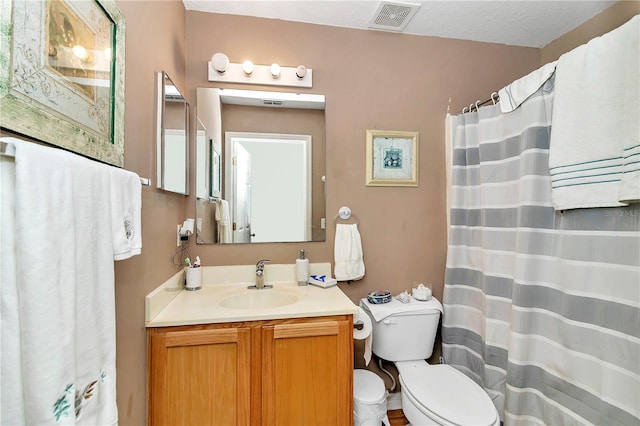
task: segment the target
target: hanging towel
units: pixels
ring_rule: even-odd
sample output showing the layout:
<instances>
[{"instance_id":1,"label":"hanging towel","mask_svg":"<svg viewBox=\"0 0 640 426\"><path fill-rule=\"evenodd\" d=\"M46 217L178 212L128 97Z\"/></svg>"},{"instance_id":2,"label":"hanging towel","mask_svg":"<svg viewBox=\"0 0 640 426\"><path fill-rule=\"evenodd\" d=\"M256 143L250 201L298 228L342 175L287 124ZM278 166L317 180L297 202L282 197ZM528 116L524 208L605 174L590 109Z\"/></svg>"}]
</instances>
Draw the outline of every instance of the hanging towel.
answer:
<instances>
[{"instance_id":1,"label":"hanging towel","mask_svg":"<svg viewBox=\"0 0 640 426\"><path fill-rule=\"evenodd\" d=\"M220 199L215 208L215 218L217 222L218 228L218 237L220 243L232 243L232 228L231 224L229 204L227 200Z\"/></svg>"},{"instance_id":2,"label":"hanging towel","mask_svg":"<svg viewBox=\"0 0 640 426\"><path fill-rule=\"evenodd\" d=\"M640 199L638 163L640 156L634 148L640 144L639 59L640 14L622 26L561 56L556 69L555 91L550 142L549 165L552 182L552 201L556 209L623 206L629 200Z\"/></svg>"},{"instance_id":3,"label":"hanging towel","mask_svg":"<svg viewBox=\"0 0 640 426\"><path fill-rule=\"evenodd\" d=\"M20 343L19 302L16 281L16 266L15 233L10 230L15 229L15 163L14 159L4 155L0 155L0 226L0 282L0 403L0 424L25 424L25 418L24 399L16 396L24 395ZM8 137L0 140L11 142Z\"/></svg>"},{"instance_id":4,"label":"hanging towel","mask_svg":"<svg viewBox=\"0 0 640 426\"><path fill-rule=\"evenodd\" d=\"M141 182L139 177L136 173L115 168L110 169L111 181L111 219L114 250L114 260L124 260L141 253L142 246L141 227Z\"/></svg>"},{"instance_id":5,"label":"hanging towel","mask_svg":"<svg viewBox=\"0 0 640 426\"><path fill-rule=\"evenodd\" d=\"M554 61L545 65L499 90L498 94L500 99L499 104L502 113L507 113L512 111L519 107L523 102L537 92L548 79L552 76L556 69L557 61Z\"/></svg>"},{"instance_id":6,"label":"hanging towel","mask_svg":"<svg viewBox=\"0 0 640 426\"><path fill-rule=\"evenodd\" d=\"M24 410L13 418L6 418L3 410L1 424L66 424L117 425L115 351L114 257L111 223L111 197L111 166L95 162L65 151L16 140L11 140L15 147L15 280L8 283L3 275L2 287L13 287L18 301L17 313L20 332L19 347L8 348L19 355L20 383L7 383L3 379L1 393L4 407L6 398L23 398ZM18 388L23 388L23 393L9 393Z\"/></svg>"},{"instance_id":7,"label":"hanging towel","mask_svg":"<svg viewBox=\"0 0 640 426\"><path fill-rule=\"evenodd\" d=\"M364 277L365 271L365 266L363 260L363 255L361 238L356 224L339 224L336 225L336 231L334 247L334 253L335 261L334 274L337 281L358 280Z\"/></svg>"}]
</instances>

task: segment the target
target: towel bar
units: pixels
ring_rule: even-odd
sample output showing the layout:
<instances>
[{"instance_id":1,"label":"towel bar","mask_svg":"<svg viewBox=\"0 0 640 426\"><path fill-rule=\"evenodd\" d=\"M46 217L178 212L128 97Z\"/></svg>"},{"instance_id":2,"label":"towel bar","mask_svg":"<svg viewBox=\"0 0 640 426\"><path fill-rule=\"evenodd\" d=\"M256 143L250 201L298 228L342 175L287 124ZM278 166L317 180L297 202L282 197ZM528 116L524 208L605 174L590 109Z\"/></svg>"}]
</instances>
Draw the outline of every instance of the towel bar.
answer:
<instances>
[{"instance_id":1,"label":"towel bar","mask_svg":"<svg viewBox=\"0 0 640 426\"><path fill-rule=\"evenodd\" d=\"M0 155L2 155L10 157L15 157L15 146L11 143L0 141ZM144 186L151 186L151 179L149 178L140 177L141 184Z\"/></svg>"}]
</instances>

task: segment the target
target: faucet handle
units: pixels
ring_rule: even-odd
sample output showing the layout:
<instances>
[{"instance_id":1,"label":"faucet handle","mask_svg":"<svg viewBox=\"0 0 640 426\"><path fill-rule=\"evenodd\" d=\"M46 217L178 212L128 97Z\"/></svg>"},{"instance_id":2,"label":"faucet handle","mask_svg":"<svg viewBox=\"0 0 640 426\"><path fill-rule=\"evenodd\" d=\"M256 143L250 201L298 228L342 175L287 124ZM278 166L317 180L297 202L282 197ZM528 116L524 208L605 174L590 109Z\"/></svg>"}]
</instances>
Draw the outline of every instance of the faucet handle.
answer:
<instances>
[{"instance_id":1,"label":"faucet handle","mask_svg":"<svg viewBox=\"0 0 640 426\"><path fill-rule=\"evenodd\" d=\"M256 267L257 270L262 270L264 268L264 264L271 261L268 259L262 259L257 262Z\"/></svg>"}]
</instances>

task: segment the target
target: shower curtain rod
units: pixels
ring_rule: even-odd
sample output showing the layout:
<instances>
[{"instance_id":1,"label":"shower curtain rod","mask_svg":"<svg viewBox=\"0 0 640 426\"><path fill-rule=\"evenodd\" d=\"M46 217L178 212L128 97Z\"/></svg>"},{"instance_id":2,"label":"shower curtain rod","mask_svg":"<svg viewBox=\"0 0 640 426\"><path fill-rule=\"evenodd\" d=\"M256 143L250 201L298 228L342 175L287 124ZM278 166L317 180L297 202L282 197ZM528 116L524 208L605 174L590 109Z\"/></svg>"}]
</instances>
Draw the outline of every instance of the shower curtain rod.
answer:
<instances>
[{"instance_id":1,"label":"shower curtain rod","mask_svg":"<svg viewBox=\"0 0 640 426\"><path fill-rule=\"evenodd\" d=\"M493 92L490 98L481 102L479 100L474 103L470 104L468 107L464 107L461 113L472 112L475 107L476 112L477 111L479 107L484 105L492 101L494 105L499 101L499 97L498 92Z\"/></svg>"},{"instance_id":2,"label":"shower curtain rod","mask_svg":"<svg viewBox=\"0 0 640 426\"><path fill-rule=\"evenodd\" d=\"M13 144L7 142L1 141L0 142L0 155L2 155L10 157L15 157L15 148ZM151 180L150 178L146 178L140 177L141 184L145 186L151 186Z\"/></svg>"}]
</instances>

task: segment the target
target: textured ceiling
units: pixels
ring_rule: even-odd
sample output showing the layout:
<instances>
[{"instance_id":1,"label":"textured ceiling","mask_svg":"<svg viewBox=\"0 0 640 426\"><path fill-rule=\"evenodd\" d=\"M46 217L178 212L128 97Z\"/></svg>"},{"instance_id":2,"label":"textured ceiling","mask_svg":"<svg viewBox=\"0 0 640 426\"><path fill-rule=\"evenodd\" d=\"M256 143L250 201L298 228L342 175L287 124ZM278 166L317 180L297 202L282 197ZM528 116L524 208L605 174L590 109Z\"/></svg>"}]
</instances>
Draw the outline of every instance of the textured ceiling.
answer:
<instances>
[{"instance_id":1,"label":"textured ceiling","mask_svg":"<svg viewBox=\"0 0 640 426\"><path fill-rule=\"evenodd\" d=\"M529 47L543 47L612 5L616 1L590 0L562 0L558 1L524 0L491 1L487 0L430 0L399 2L419 5L419 8L402 33L409 34L479 41ZM380 1L319 0L183 0L186 9L207 12L250 16L352 28L366 29L375 15Z\"/></svg>"}]
</instances>

